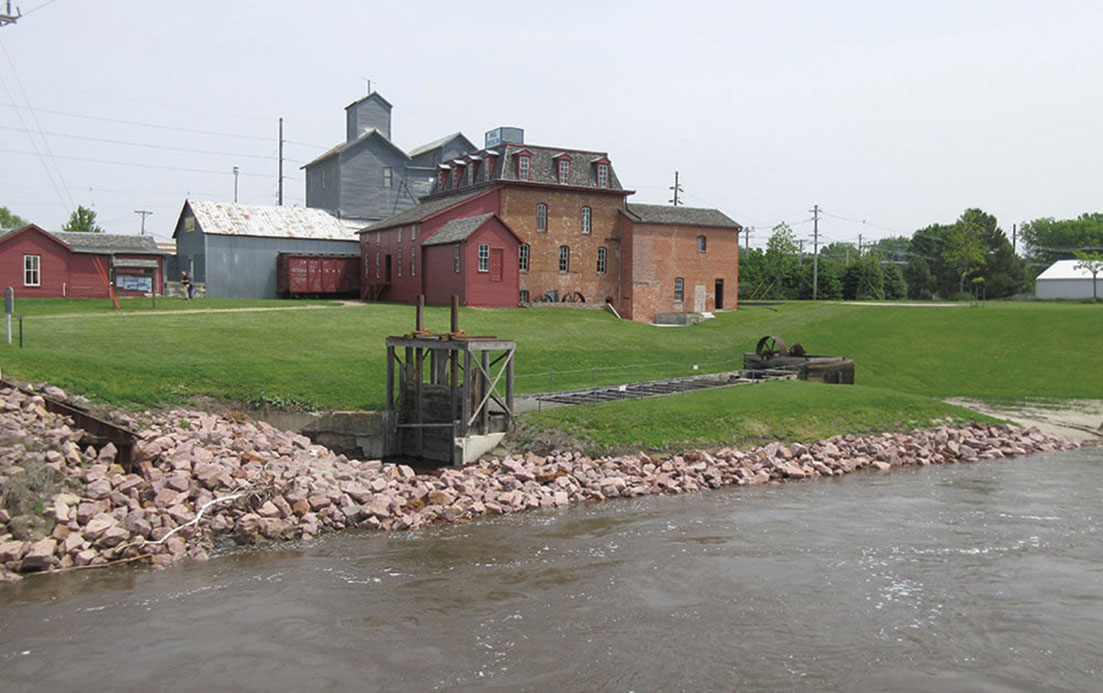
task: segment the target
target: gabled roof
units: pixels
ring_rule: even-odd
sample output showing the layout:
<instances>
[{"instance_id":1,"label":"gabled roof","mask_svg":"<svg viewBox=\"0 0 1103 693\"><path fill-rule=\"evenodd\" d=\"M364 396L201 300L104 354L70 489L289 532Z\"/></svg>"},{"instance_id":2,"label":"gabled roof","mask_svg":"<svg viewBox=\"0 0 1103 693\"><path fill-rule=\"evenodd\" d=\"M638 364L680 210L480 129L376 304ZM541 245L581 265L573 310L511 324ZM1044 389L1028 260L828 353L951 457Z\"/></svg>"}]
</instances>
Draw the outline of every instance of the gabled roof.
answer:
<instances>
[{"instance_id":1,"label":"gabled roof","mask_svg":"<svg viewBox=\"0 0 1103 693\"><path fill-rule=\"evenodd\" d=\"M446 223L429 238L422 242L422 246L440 245L453 243L465 240L495 214L491 213L485 213L477 216L455 219Z\"/></svg>"},{"instance_id":2,"label":"gabled roof","mask_svg":"<svg viewBox=\"0 0 1103 693\"><path fill-rule=\"evenodd\" d=\"M1092 279L1091 273L1086 269L1077 269L1076 265L1081 261L1076 259L1066 259L1057 261L1040 274L1036 279Z\"/></svg>"},{"instance_id":3,"label":"gabled roof","mask_svg":"<svg viewBox=\"0 0 1103 693\"><path fill-rule=\"evenodd\" d=\"M452 195L421 203L388 218L377 222L369 226L361 231L376 231L405 224L420 222L459 203L472 198L487 191L486 186L478 189L474 189L459 195Z\"/></svg>"},{"instance_id":4,"label":"gabled roof","mask_svg":"<svg viewBox=\"0 0 1103 693\"><path fill-rule=\"evenodd\" d=\"M71 248L73 252L98 254L114 252L152 254L162 255L163 251L158 248L154 238L149 236L117 235L113 234L78 232L54 232L53 235Z\"/></svg>"},{"instance_id":5,"label":"gabled roof","mask_svg":"<svg viewBox=\"0 0 1103 693\"><path fill-rule=\"evenodd\" d=\"M408 155L393 143L376 128L369 128L354 140L342 143L333 147L311 161L300 167L302 169L311 167L333 156L341 153L358 146L370 139L377 139L382 142L388 147L399 154L403 159L409 159Z\"/></svg>"},{"instance_id":6,"label":"gabled roof","mask_svg":"<svg viewBox=\"0 0 1103 693\"><path fill-rule=\"evenodd\" d=\"M351 103L345 107L346 110L355 106L363 102L373 98L382 102L388 107L393 108L393 105L376 91L373 91L367 95Z\"/></svg>"},{"instance_id":7,"label":"gabled roof","mask_svg":"<svg viewBox=\"0 0 1103 693\"><path fill-rule=\"evenodd\" d=\"M474 144L460 132L456 132L410 150L409 157L414 158L424 153L444 145L458 138L462 138L473 150Z\"/></svg>"},{"instance_id":8,"label":"gabled roof","mask_svg":"<svg viewBox=\"0 0 1103 693\"><path fill-rule=\"evenodd\" d=\"M158 247L152 236L139 236L84 232L48 232L33 223L13 230L0 233L0 241L6 240L20 234L33 231L41 234L66 247L70 252L89 254L108 254L115 253L165 255Z\"/></svg>"},{"instance_id":9,"label":"gabled roof","mask_svg":"<svg viewBox=\"0 0 1103 693\"><path fill-rule=\"evenodd\" d=\"M327 240L357 241L357 233L340 220L321 209L297 207L266 206L192 200L186 200L181 217L190 209L203 233L211 235L264 237Z\"/></svg>"},{"instance_id":10,"label":"gabled roof","mask_svg":"<svg viewBox=\"0 0 1103 693\"><path fill-rule=\"evenodd\" d=\"M629 218L641 223L740 229L741 225L736 222L719 210L666 205L628 204L623 211Z\"/></svg>"}]
</instances>

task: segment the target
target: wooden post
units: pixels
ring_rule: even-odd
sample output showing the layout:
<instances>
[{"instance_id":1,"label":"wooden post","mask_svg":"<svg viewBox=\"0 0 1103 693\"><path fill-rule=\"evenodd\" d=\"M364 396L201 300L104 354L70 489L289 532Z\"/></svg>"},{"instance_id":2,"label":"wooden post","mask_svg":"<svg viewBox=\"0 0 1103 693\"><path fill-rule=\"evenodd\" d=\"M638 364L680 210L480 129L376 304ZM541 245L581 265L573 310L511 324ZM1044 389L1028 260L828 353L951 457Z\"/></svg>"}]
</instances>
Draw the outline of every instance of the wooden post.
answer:
<instances>
[{"instance_id":1,"label":"wooden post","mask_svg":"<svg viewBox=\"0 0 1103 693\"><path fill-rule=\"evenodd\" d=\"M466 437L468 430L468 423L471 417L472 394L472 385L474 380L471 376L471 351L465 347L464 352L463 377L463 384L461 393L462 407L459 436Z\"/></svg>"},{"instance_id":2,"label":"wooden post","mask_svg":"<svg viewBox=\"0 0 1103 693\"><path fill-rule=\"evenodd\" d=\"M425 349L419 347L415 351L415 359L416 383L414 388L415 404L415 420L418 425L416 432L416 454L422 457L424 450L424 437L422 395L422 382L421 375L422 367L421 362L424 355Z\"/></svg>"},{"instance_id":3,"label":"wooden post","mask_svg":"<svg viewBox=\"0 0 1103 693\"><path fill-rule=\"evenodd\" d=\"M386 376L387 380L387 402L386 407L388 412L395 411L394 384L395 351L393 346L387 346L387 372Z\"/></svg>"},{"instance_id":4,"label":"wooden post","mask_svg":"<svg viewBox=\"0 0 1103 693\"><path fill-rule=\"evenodd\" d=\"M514 405L513 402L514 378L514 350L511 349L507 355L505 393L507 410L506 415L506 423L507 431L512 425L513 418L512 413Z\"/></svg>"},{"instance_id":5,"label":"wooden post","mask_svg":"<svg viewBox=\"0 0 1103 693\"><path fill-rule=\"evenodd\" d=\"M491 382L488 375L490 366L489 355L489 351L485 349L481 351L481 361L480 380L481 384L479 397L482 402L481 408L480 427L479 433L485 435L489 430L489 421L490 399L487 395Z\"/></svg>"},{"instance_id":6,"label":"wooden post","mask_svg":"<svg viewBox=\"0 0 1103 693\"><path fill-rule=\"evenodd\" d=\"M459 299L458 295L452 295L451 300L451 333L455 334L459 332L459 318L458 314L459 306Z\"/></svg>"}]
</instances>

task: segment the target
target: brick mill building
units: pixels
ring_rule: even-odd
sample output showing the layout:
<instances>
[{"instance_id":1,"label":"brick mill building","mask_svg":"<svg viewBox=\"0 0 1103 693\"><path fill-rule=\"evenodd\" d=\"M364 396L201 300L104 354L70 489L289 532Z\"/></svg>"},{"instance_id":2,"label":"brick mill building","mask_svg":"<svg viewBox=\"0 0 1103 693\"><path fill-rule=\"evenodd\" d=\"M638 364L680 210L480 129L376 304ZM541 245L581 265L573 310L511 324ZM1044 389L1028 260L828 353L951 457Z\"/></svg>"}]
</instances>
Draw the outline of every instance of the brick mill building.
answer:
<instances>
[{"instance_id":1,"label":"brick mill building","mask_svg":"<svg viewBox=\"0 0 1103 693\"><path fill-rule=\"evenodd\" d=\"M366 299L412 302L422 293L430 304L444 304L456 293L465 306L508 307L531 302L571 300L613 306L623 318L652 323L659 314L735 309L738 281L738 224L717 210L625 203L632 191L622 187L607 153L524 144L522 130L503 127L488 133L486 148L437 164L432 191L417 205L360 231L364 278L361 295Z\"/></svg>"}]
</instances>

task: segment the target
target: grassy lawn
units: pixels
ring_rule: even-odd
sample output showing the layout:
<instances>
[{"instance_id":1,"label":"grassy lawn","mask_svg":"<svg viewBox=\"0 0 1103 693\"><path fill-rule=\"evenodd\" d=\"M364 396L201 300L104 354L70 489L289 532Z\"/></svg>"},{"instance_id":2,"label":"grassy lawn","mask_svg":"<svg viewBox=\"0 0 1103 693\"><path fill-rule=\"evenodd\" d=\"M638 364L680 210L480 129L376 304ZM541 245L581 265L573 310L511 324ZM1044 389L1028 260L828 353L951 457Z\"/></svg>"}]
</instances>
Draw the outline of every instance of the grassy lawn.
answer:
<instances>
[{"instance_id":1,"label":"grassy lawn","mask_svg":"<svg viewBox=\"0 0 1103 693\"><path fill-rule=\"evenodd\" d=\"M52 315L103 315L140 313L152 313L158 311L203 310L257 308L289 305L270 300L256 299L201 299L189 300L182 298L168 298L158 296L155 308L151 298L119 298L120 306L117 310L109 299L71 298L38 298L32 299L16 298L14 316L22 314L28 318L32 317ZM336 301L319 301L299 301L290 305L337 305Z\"/></svg>"},{"instance_id":2,"label":"grassy lawn","mask_svg":"<svg viewBox=\"0 0 1103 693\"><path fill-rule=\"evenodd\" d=\"M840 387L797 381L776 382L598 405L573 406L526 414L523 421L528 433L562 431L582 441L594 452L633 452L640 449L681 450L695 448L746 447L774 440L811 441L839 434L860 434L875 431L903 431L949 422L990 421L994 419L928 397L863 386Z\"/></svg>"},{"instance_id":3,"label":"grassy lawn","mask_svg":"<svg viewBox=\"0 0 1103 693\"><path fill-rule=\"evenodd\" d=\"M747 307L690 328L661 328L618 320L602 312L547 308L523 310L462 309L460 326L469 334L495 335L517 341L517 392L524 393L692 374L695 363L704 372L738 368L759 337L772 333L813 353L843 355L856 359L858 388L822 388L811 386L752 387L706 394L697 416L736 436L755 436L764 421L776 421L769 430L805 438L804 430L839 431L848 421L866 429L953 415L949 410L925 410L930 397L962 396L981 399L1092 398L1103 392L1103 308L1087 304L991 303L975 307L862 306L807 302ZM133 406L172 405L193 394L247 401L289 402L324 408L382 408L385 398L385 337L413 330L413 306L374 304L346 306L321 300L313 310L182 313L181 309L196 309L304 306L308 302L158 299L158 314L147 310L148 299L131 299L120 312L103 300L18 299L16 311L24 313L25 348L0 343L0 369L25 379L48 381L108 403ZM641 430L663 431L663 421L673 421L685 440L702 435L692 424L662 409L683 410L695 398L683 396L642 403L639 415L620 405L601 408ZM448 309L428 308L425 325L436 332L449 329ZM586 434L598 438L605 434L596 429Z\"/></svg>"}]
</instances>

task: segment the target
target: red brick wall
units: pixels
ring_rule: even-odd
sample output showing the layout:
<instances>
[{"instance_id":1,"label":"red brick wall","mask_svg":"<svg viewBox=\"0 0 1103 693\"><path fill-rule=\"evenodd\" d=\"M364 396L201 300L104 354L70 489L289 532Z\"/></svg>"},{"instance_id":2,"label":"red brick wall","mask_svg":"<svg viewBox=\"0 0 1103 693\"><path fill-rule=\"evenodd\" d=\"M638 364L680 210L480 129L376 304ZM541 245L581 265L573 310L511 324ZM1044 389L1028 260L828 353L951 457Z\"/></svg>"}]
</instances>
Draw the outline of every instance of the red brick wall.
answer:
<instances>
[{"instance_id":1,"label":"red brick wall","mask_svg":"<svg viewBox=\"0 0 1103 693\"><path fill-rule=\"evenodd\" d=\"M621 227L625 235L630 237L631 263L623 272L622 293L630 299L629 318L639 321L653 321L657 313L694 311L698 309L695 300L698 287L703 287L704 299L703 311L715 310L715 281L720 278L723 282L723 306L724 310L737 308L739 239L737 229L634 223L622 214ZM674 301L674 281L678 276L684 278L684 296L681 302ZM706 236L706 252L698 251L697 236Z\"/></svg>"},{"instance_id":2,"label":"red brick wall","mask_svg":"<svg viewBox=\"0 0 1103 693\"><path fill-rule=\"evenodd\" d=\"M558 290L560 295L580 291L588 302L601 302L608 296L617 302L619 298L620 245L617 222L618 211L623 205L623 195L581 190L562 190L515 186L502 188L501 218L530 248L530 270L520 272L519 289L528 291L532 300L550 289ZM548 205L547 231L537 231L537 206L540 202ZM565 273L559 271L559 248L562 244L570 247L570 270ZM596 264L598 247L607 248L606 273L598 276ZM583 236L581 218L583 206L591 207L591 233Z\"/></svg>"}]
</instances>

